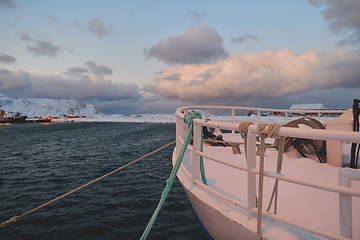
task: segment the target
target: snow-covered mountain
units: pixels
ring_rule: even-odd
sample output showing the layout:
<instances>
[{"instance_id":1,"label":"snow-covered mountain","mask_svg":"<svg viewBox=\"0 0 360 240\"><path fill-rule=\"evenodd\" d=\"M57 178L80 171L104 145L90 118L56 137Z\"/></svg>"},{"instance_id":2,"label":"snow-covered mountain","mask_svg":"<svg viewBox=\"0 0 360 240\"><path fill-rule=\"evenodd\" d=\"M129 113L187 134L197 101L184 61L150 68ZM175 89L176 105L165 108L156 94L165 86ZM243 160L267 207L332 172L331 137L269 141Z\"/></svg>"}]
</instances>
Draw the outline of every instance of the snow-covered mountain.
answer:
<instances>
[{"instance_id":1,"label":"snow-covered mountain","mask_svg":"<svg viewBox=\"0 0 360 240\"><path fill-rule=\"evenodd\" d=\"M21 99L15 98L10 98L4 94L0 93L0 101L1 109L11 114L21 113L19 114L24 115L31 117L35 116L40 117L48 116L57 117L65 115L75 115L91 117L97 116L102 114L91 104L84 104L74 100L49 99L45 98L44 99L38 98Z\"/></svg>"}]
</instances>

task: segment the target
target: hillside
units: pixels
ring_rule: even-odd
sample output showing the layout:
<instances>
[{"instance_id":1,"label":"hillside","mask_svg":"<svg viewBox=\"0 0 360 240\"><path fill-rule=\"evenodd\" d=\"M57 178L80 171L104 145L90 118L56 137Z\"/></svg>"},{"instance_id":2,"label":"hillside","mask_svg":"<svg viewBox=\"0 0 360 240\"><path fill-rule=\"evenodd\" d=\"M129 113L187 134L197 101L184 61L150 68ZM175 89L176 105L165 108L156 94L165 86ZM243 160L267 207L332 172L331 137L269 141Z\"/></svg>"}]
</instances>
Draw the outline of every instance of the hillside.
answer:
<instances>
[{"instance_id":1,"label":"hillside","mask_svg":"<svg viewBox=\"0 0 360 240\"><path fill-rule=\"evenodd\" d=\"M65 115L75 115L91 117L102 115L92 104L84 104L74 100L51 99L43 98L32 98L26 99L10 98L4 94L0 93L0 101L1 109L5 111L10 115L18 113L25 115L29 117L35 117L33 116L42 117L46 116L59 117Z\"/></svg>"}]
</instances>

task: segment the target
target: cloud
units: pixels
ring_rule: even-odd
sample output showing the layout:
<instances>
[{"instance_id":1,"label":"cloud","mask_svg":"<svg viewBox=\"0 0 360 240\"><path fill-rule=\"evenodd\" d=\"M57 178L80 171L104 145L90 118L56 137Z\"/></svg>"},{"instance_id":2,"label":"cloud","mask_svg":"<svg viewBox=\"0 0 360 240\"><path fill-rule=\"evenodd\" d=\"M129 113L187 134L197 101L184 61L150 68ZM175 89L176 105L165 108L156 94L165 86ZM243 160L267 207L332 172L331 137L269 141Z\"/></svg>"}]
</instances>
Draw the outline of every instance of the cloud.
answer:
<instances>
[{"instance_id":1,"label":"cloud","mask_svg":"<svg viewBox=\"0 0 360 240\"><path fill-rule=\"evenodd\" d=\"M0 7L9 8L13 8L13 9L18 7L18 4L13 0L0 0Z\"/></svg>"},{"instance_id":2,"label":"cloud","mask_svg":"<svg viewBox=\"0 0 360 240\"><path fill-rule=\"evenodd\" d=\"M1 53L0 54L0 61L1 63L12 64L16 63L16 61L15 57L11 56L12 55L8 55Z\"/></svg>"},{"instance_id":3,"label":"cloud","mask_svg":"<svg viewBox=\"0 0 360 240\"><path fill-rule=\"evenodd\" d=\"M185 17L190 18L190 21L193 22L200 22L202 18L204 18L208 13L207 11L203 11L201 12L194 10L189 10L186 15Z\"/></svg>"},{"instance_id":4,"label":"cloud","mask_svg":"<svg viewBox=\"0 0 360 240\"><path fill-rule=\"evenodd\" d=\"M57 25L62 24L62 22L57 18L53 16L48 16L50 15L46 16L46 19L51 22Z\"/></svg>"},{"instance_id":5,"label":"cloud","mask_svg":"<svg viewBox=\"0 0 360 240\"><path fill-rule=\"evenodd\" d=\"M232 55L224 60L220 60L214 63L169 67L156 77L154 85L144 85L144 91L160 95L164 98L195 102L199 104L205 103L218 105L225 104L234 104L251 99L276 99L303 94L312 91L330 90L335 88L354 89L360 89L360 52L341 48L331 53L324 52L320 53L312 49L299 56L294 50L286 49L277 52L271 51Z\"/></svg>"},{"instance_id":6,"label":"cloud","mask_svg":"<svg viewBox=\"0 0 360 240\"><path fill-rule=\"evenodd\" d=\"M45 56L47 55L52 57L56 57L58 56L58 52L61 51L61 47L55 45L47 41L39 40L37 40L35 45L33 46L27 45L26 49L27 47L28 52L32 53L36 56Z\"/></svg>"},{"instance_id":7,"label":"cloud","mask_svg":"<svg viewBox=\"0 0 360 240\"><path fill-rule=\"evenodd\" d=\"M5 69L0 69L0 92L2 92L9 96L15 96L23 98L43 98L66 99L73 99L83 101L91 102L114 101L128 99L136 99L141 98L142 95L137 85L132 83L115 83L110 80L105 79L103 75L98 75L86 68L72 67L73 68L68 68L64 75L51 75L31 74L20 70L16 71L12 71ZM106 74L108 70L102 72ZM102 65L97 66L95 69Z\"/></svg>"},{"instance_id":8,"label":"cloud","mask_svg":"<svg viewBox=\"0 0 360 240\"><path fill-rule=\"evenodd\" d=\"M104 65L98 65L95 63L91 61L88 61L85 63L87 66L91 71L93 73L97 75L111 75L113 71L112 69Z\"/></svg>"},{"instance_id":9,"label":"cloud","mask_svg":"<svg viewBox=\"0 0 360 240\"><path fill-rule=\"evenodd\" d=\"M149 59L153 57L168 64L192 64L209 63L220 59L224 59L228 57L228 55L223 46L223 40L214 28L207 27L203 25L200 25L195 27L187 29L183 35L178 35L170 36L167 40L162 40L148 49L144 49L144 53L147 59Z\"/></svg>"},{"instance_id":10,"label":"cloud","mask_svg":"<svg viewBox=\"0 0 360 240\"><path fill-rule=\"evenodd\" d=\"M33 40L29 33L25 32L19 32L17 33L21 40L26 41L35 41L34 38Z\"/></svg>"},{"instance_id":11,"label":"cloud","mask_svg":"<svg viewBox=\"0 0 360 240\"><path fill-rule=\"evenodd\" d=\"M248 34L242 34L244 35L237 37L239 38L233 38L232 37L231 42L235 44L237 43L241 43L247 41L247 40L258 41L258 37L254 35Z\"/></svg>"},{"instance_id":12,"label":"cloud","mask_svg":"<svg viewBox=\"0 0 360 240\"><path fill-rule=\"evenodd\" d=\"M66 70L63 74L71 76L81 76L88 73L91 74L99 75L100 76L111 75L113 71L112 69L104 65L97 65L97 63L91 61L87 61L85 62L86 68L80 67L71 67Z\"/></svg>"},{"instance_id":13,"label":"cloud","mask_svg":"<svg viewBox=\"0 0 360 240\"><path fill-rule=\"evenodd\" d=\"M130 108L132 102L137 102L142 96L139 88L136 84L130 83L115 83L110 80L104 78L104 76L112 74L112 69L104 65L99 65L91 60L85 63L86 67L71 67L67 68L63 75L50 75L32 74L20 70L16 71L12 71L5 69L0 69L0 92L4 93L8 96L26 98L41 98L64 99L72 99L87 103L93 103L102 113L122 113L126 112L130 114L138 111ZM123 108L127 110L123 112L119 112ZM25 34L24 38L29 38Z\"/></svg>"},{"instance_id":14,"label":"cloud","mask_svg":"<svg viewBox=\"0 0 360 240\"><path fill-rule=\"evenodd\" d=\"M29 98L73 99L86 103L94 104L99 111L105 114L121 113L127 115L131 114L154 113L173 113L176 109L185 104L178 100L170 100L162 97L156 94L143 93L141 89L136 84L130 83L115 83L101 75L95 74L98 70L99 66L104 66L88 60L85 67L69 67L63 75L49 75L33 74L19 70L14 72L4 68L0 70L0 92L10 97ZM108 70L103 72L108 74Z\"/></svg>"},{"instance_id":15,"label":"cloud","mask_svg":"<svg viewBox=\"0 0 360 240\"><path fill-rule=\"evenodd\" d=\"M112 23L105 26L105 25L102 19L98 18L93 18L89 20L87 24L83 24L77 21L75 21L71 24L67 26L73 27L80 31L81 32L86 33L84 32L89 32L93 34L99 38L100 39L102 39L108 35L114 33L113 26L113 24Z\"/></svg>"},{"instance_id":16,"label":"cloud","mask_svg":"<svg viewBox=\"0 0 360 240\"><path fill-rule=\"evenodd\" d=\"M29 77L29 74L20 70L16 71L10 71L4 68L0 69L0 92L4 92L21 91L27 89L31 87L31 81Z\"/></svg>"},{"instance_id":17,"label":"cloud","mask_svg":"<svg viewBox=\"0 0 360 240\"><path fill-rule=\"evenodd\" d=\"M94 34L101 39L102 39L110 33L114 31L113 30L112 24L110 24L107 26L105 26L102 19L98 18L93 18L89 20L88 26L88 30Z\"/></svg>"},{"instance_id":18,"label":"cloud","mask_svg":"<svg viewBox=\"0 0 360 240\"><path fill-rule=\"evenodd\" d=\"M33 45L27 45L26 48L29 52L36 56L45 56L56 57L58 56L58 52L62 51L62 47L54 44L49 41L40 40L32 38L29 33L25 32L18 32L20 39L26 42L28 42Z\"/></svg>"},{"instance_id":19,"label":"cloud","mask_svg":"<svg viewBox=\"0 0 360 240\"><path fill-rule=\"evenodd\" d=\"M85 68L79 67L72 67L68 68L63 74L65 75L72 76L82 76L84 74L89 72L89 70Z\"/></svg>"},{"instance_id":20,"label":"cloud","mask_svg":"<svg viewBox=\"0 0 360 240\"><path fill-rule=\"evenodd\" d=\"M150 113L154 114L169 113L173 113L181 106L188 105L192 105L176 100L171 100L163 98L158 95L146 94L141 97L143 98L135 99L128 99L112 101L102 102L98 102L95 107L101 112L106 114L110 114L119 113L126 115L137 114L145 114Z\"/></svg>"},{"instance_id":21,"label":"cloud","mask_svg":"<svg viewBox=\"0 0 360 240\"><path fill-rule=\"evenodd\" d=\"M339 45L356 44L360 44L360 1L356 0L347 0L343 1L331 0L308 0L309 3L317 7L326 7L322 12L323 17L328 23L328 27L331 32L336 35L342 33L346 34L349 33L348 38L344 39L339 42Z\"/></svg>"},{"instance_id":22,"label":"cloud","mask_svg":"<svg viewBox=\"0 0 360 240\"><path fill-rule=\"evenodd\" d=\"M178 81L182 80L180 78L181 75L179 73L175 73L168 76L165 76L164 79L168 81Z\"/></svg>"},{"instance_id":23,"label":"cloud","mask_svg":"<svg viewBox=\"0 0 360 240\"><path fill-rule=\"evenodd\" d=\"M22 15L18 15L14 17L12 23L9 24L10 27L14 27L18 26L19 23L22 17Z\"/></svg>"}]
</instances>

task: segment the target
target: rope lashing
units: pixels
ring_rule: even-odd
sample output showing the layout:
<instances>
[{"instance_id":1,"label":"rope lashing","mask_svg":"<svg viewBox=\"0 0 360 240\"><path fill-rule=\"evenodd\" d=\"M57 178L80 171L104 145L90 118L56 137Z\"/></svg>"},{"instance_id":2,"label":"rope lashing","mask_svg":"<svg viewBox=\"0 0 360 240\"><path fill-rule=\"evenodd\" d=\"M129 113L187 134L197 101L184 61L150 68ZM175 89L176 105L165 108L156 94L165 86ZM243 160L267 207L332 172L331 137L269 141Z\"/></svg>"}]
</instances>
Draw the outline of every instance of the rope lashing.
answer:
<instances>
[{"instance_id":1,"label":"rope lashing","mask_svg":"<svg viewBox=\"0 0 360 240\"><path fill-rule=\"evenodd\" d=\"M18 216L15 216L6 221L5 221L0 224L0 228L2 228L16 221L21 218L26 216L46 206L63 198L84 188L94 183L123 169L147 157L171 145L175 143L177 141L174 141L167 144L162 147L155 150L135 160L104 175L94 180L75 189L56 198L31 210Z\"/></svg>"},{"instance_id":2,"label":"rope lashing","mask_svg":"<svg viewBox=\"0 0 360 240\"><path fill-rule=\"evenodd\" d=\"M196 112L194 112L190 114L185 115L183 119L183 122L187 124L189 128L193 123L193 119L202 119L201 113L194 111Z\"/></svg>"},{"instance_id":3,"label":"rope lashing","mask_svg":"<svg viewBox=\"0 0 360 240\"><path fill-rule=\"evenodd\" d=\"M181 164L188 145L192 136L193 130L193 119L197 118L201 118L201 114L197 112L193 112L195 113L185 115L183 121L189 126L187 134L176 162L173 168L169 177L166 181L166 185L161 195L161 198L156 209L155 210L149 222L140 239L142 240L146 239L149 234L164 203L170 191L179 169Z\"/></svg>"},{"instance_id":4,"label":"rope lashing","mask_svg":"<svg viewBox=\"0 0 360 240\"><path fill-rule=\"evenodd\" d=\"M278 138L278 130L280 129L281 125L273 124L270 125L266 124L258 124L257 129L257 134L259 135L260 139L260 156L259 177L258 202L257 223L257 238L260 239L262 238L261 228L262 222L262 212L263 192L263 188L264 170L264 166L265 144L265 138L269 137L274 138Z\"/></svg>"},{"instance_id":5,"label":"rope lashing","mask_svg":"<svg viewBox=\"0 0 360 240\"><path fill-rule=\"evenodd\" d=\"M244 141L245 153L246 157L247 155L247 135L249 126L253 124L252 122L244 121L239 124L239 130L240 134Z\"/></svg>"}]
</instances>

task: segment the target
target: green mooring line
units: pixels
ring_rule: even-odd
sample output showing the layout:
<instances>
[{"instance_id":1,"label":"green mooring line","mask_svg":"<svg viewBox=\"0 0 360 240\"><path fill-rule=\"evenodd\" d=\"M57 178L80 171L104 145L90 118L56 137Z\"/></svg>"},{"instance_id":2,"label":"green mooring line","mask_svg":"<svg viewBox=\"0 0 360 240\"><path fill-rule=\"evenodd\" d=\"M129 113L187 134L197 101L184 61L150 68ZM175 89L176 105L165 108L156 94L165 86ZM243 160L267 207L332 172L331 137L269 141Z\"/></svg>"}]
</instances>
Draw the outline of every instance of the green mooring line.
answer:
<instances>
[{"instance_id":1,"label":"green mooring line","mask_svg":"<svg viewBox=\"0 0 360 240\"><path fill-rule=\"evenodd\" d=\"M192 120L195 118L200 118L201 120L201 114L197 112L194 112L194 113L186 115L184 118L184 122L188 124L189 128L187 134L176 162L169 177L166 181L166 185L161 195L161 198L156 209L155 210L151 218L148 223L148 224L141 237L140 240L145 240L149 234L164 203L170 191L176 176L181 164L188 145L190 141L193 131L193 124Z\"/></svg>"}]
</instances>

